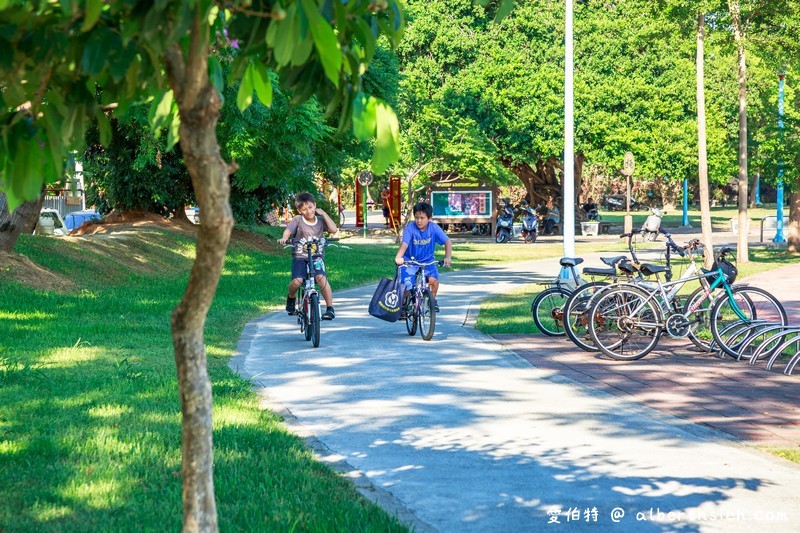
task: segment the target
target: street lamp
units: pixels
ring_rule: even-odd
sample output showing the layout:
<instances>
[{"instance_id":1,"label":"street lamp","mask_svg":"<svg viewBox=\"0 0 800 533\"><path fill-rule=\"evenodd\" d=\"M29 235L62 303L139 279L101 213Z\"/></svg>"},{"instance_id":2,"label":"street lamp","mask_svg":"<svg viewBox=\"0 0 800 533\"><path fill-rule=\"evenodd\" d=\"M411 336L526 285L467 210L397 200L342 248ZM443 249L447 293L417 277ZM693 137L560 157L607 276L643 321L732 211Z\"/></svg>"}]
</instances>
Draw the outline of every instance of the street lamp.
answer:
<instances>
[{"instance_id":1,"label":"street lamp","mask_svg":"<svg viewBox=\"0 0 800 533\"><path fill-rule=\"evenodd\" d=\"M786 242L783 233L783 210L784 196L783 169L783 162L781 161L778 168L778 181L776 191L776 234L773 240L774 243L782 243ZM778 124L779 136L782 145L783 129L784 103L784 83L785 73L782 69L778 74L779 80L778 105Z\"/></svg>"},{"instance_id":2,"label":"street lamp","mask_svg":"<svg viewBox=\"0 0 800 533\"><path fill-rule=\"evenodd\" d=\"M574 257L575 249L574 174L574 100L573 77L573 9L572 0L566 0L565 19L565 97L564 152L562 193L563 199L562 228L564 257Z\"/></svg>"}]
</instances>

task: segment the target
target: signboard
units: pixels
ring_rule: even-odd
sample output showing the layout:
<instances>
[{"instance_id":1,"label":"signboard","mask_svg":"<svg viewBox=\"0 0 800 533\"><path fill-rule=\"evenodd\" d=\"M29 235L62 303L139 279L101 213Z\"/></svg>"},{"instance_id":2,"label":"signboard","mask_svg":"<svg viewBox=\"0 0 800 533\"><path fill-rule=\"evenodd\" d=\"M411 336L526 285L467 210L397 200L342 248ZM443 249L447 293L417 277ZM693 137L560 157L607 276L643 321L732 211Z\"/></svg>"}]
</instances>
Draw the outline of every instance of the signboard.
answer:
<instances>
[{"instance_id":1,"label":"signboard","mask_svg":"<svg viewBox=\"0 0 800 533\"><path fill-rule=\"evenodd\" d=\"M483 217L488 218L492 218L493 199L491 191L431 191L431 198L434 217L445 218L478 218Z\"/></svg>"},{"instance_id":2,"label":"signboard","mask_svg":"<svg viewBox=\"0 0 800 533\"><path fill-rule=\"evenodd\" d=\"M634 170L635 166L634 157L631 152L627 152L624 157L624 162L622 172L625 175L629 177L633 175Z\"/></svg>"}]
</instances>

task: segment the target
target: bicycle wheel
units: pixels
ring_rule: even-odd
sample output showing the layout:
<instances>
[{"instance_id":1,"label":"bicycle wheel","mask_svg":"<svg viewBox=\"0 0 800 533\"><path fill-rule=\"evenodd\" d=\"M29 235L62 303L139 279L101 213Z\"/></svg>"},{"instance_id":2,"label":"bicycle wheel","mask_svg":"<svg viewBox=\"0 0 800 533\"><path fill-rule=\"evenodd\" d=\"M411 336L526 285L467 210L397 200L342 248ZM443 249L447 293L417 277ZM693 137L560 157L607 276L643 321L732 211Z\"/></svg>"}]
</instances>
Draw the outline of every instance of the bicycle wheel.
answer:
<instances>
[{"instance_id":1,"label":"bicycle wheel","mask_svg":"<svg viewBox=\"0 0 800 533\"><path fill-rule=\"evenodd\" d=\"M311 339L311 330L309 318L310 318L310 310L309 299L307 295L303 293L301 301L302 303L302 307L300 311L300 320L301 330L304 334L305 340L308 341Z\"/></svg>"},{"instance_id":2,"label":"bicycle wheel","mask_svg":"<svg viewBox=\"0 0 800 533\"><path fill-rule=\"evenodd\" d=\"M436 315L435 309L433 304L434 300L431 292L427 289L423 289L419 309L419 330L423 340L430 340L433 336L435 327Z\"/></svg>"},{"instance_id":3,"label":"bicycle wheel","mask_svg":"<svg viewBox=\"0 0 800 533\"><path fill-rule=\"evenodd\" d=\"M590 305L597 294L605 288L610 286L607 282L600 281L585 284L577 288L569 297L565 303L564 308L564 331L568 338L577 346L586 351L597 351L598 349L592 342L588 332L589 312Z\"/></svg>"},{"instance_id":4,"label":"bicycle wheel","mask_svg":"<svg viewBox=\"0 0 800 533\"><path fill-rule=\"evenodd\" d=\"M309 327L311 340L314 347L318 347L320 342L320 324L321 316L320 318L319 294L312 294L310 298L310 304Z\"/></svg>"},{"instance_id":5,"label":"bicycle wheel","mask_svg":"<svg viewBox=\"0 0 800 533\"><path fill-rule=\"evenodd\" d=\"M710 318L710 329L716 346L724 353L735 358L740 358L739 347L735 340L741 340L741 336L729 336L720 334L730 325L737 322L746 322L762 321L782 325L787 325L787 315L781 303L770 293L760 288L747 286L732 287L730 297L720 296L712 306ZM737 308L743 315L744 319L736 312Z\"/></svg>"},{"instance_id":6,"label":"bicycle wheel","mask_svg":"<svg viewBox=\"0 0 800 533\"><path fill-rule=\"evenodd\" d=\"M410 292L406 301L406 315L407 313L406 324L407 331L410 336L415 335L418 327L418 316L416 308L416 298L414 292Z\"/></svg>"},{"instance_id":7,"label":"bicycle wheel","mask_svg":"<svg viewBox=\"0 0 800 533\"><path fill-rule=\"evenodd\" d=\"M691 341L696 347L705 352L711 352L712 333L710 327L710 310L715 296L706 294L704 287L698 287L688 298L682 311L689 322L689 331L688 336ZM690 314L689 311L693 308L696 308Z\"/></svg>"},{"instance_id":8,"label":"bicycle wheel","mask_svg":"<svg viewBox=\"0 0 800 533\"><path fill-rule=\"evenodd\" d=\"M594 343L602 353L614 359L628 361L640 359L655 348L663 331L663 320L660 307L652 300L648 300L649 294L633 286L623 286L604 291L590 309L589 332Z\"/></svg>"},{"instance_id":9,"label":"bicycle wheel","mask_svg":"<svg viewBox=\"0 0 800 533\"><path fill-rule=\"evenodd\" d=\"M541 292L534 300L531 305L531 312L535 324L539 331L548 336L565 336L563 324L563 313L564 305L570 295L570 291L557 287L551 287Z\"/></svg>"}]
</instances>

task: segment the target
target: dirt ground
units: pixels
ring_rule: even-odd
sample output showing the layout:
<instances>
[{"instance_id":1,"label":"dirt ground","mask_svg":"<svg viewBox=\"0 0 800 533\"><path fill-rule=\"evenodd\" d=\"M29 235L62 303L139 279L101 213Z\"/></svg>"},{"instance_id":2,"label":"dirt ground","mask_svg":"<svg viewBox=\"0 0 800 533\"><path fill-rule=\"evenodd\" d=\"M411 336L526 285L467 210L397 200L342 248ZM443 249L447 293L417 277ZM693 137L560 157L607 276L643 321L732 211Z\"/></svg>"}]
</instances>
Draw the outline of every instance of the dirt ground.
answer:
<instances>
[{"instance_id":1,"label":"dirt ground","mask_svg":"<svg viewBox=\"0 0 800 533\"><path fill-rule=\"evenodd\" d=\"M154 213L138 212L112 213L101 222L86 222L68 235L89 238L95 236L99 238L121 233L134 234L138 231L156 229L178 232L189 237L196 237L200 227L185 219L167 219ZM7 277L18 282L48 291L64 292L74 289L74 283L66 277L54 273L34 263L23 254L0 252L0 277ZM267 253L278 253L281 249L276 243L253 232L235 228L231 237L231 245L241 245Z\"/></svg>"}]
</instances>

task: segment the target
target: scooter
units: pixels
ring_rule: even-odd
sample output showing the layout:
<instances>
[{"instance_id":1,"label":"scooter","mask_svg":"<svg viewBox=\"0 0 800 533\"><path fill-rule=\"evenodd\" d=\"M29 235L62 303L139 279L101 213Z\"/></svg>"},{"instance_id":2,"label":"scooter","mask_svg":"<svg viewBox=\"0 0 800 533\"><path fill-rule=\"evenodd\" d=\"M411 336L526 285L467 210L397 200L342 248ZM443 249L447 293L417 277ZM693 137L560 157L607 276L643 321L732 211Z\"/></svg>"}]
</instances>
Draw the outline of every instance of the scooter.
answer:
<instances>
[{"instance_id":1,"label":"scooter","mask_svg":"<svg viewBox=\"0 0 800 533\"><path fill-rule=\"evenodd\" d=\"M500 209L497 220L496 225L495 239L497 243L509 242L513 235L513 227L514 211L513 207L506 198L503 205Z\"/></svg>"},{"instance_id":2,"label":"scooter","mask_svg":"<svg viewBox=\"0 0 800 533\"><path fill-rule=\"evenodd\" d=\"M534 243L538 237L539 229L539 218L534 210L523 200L521 207L522 213L522 230L521 235L526 243Z\"/></svg>"},{"instance_id":3,"label":"scooter","mask_svg":"<svg viewBox=\"0 0 800 533\"><path fill-rule=\"evenodd\" d=\"M658 235L663 214L662 211L656 208L652 208L651 213L647 218L642 226L641 231L645 241L655 241Z\"/></svg>"}]
</instances>

